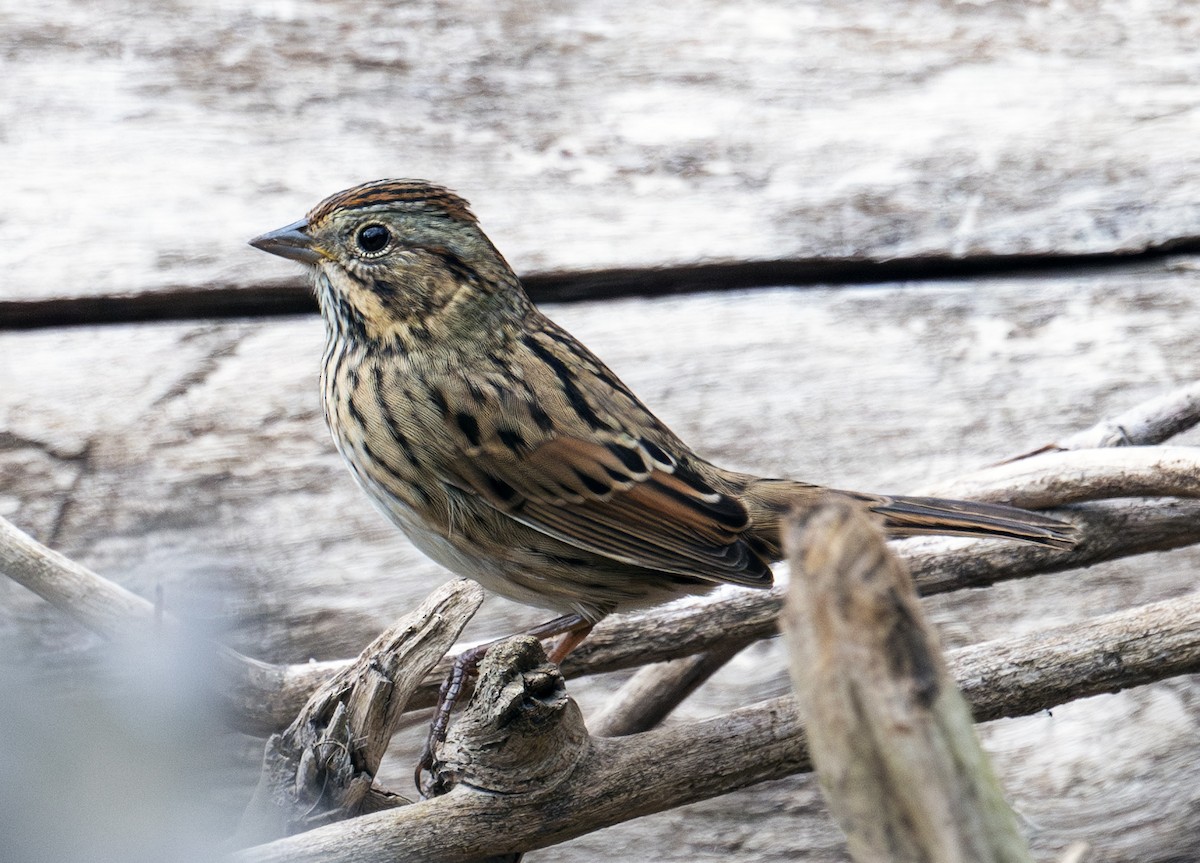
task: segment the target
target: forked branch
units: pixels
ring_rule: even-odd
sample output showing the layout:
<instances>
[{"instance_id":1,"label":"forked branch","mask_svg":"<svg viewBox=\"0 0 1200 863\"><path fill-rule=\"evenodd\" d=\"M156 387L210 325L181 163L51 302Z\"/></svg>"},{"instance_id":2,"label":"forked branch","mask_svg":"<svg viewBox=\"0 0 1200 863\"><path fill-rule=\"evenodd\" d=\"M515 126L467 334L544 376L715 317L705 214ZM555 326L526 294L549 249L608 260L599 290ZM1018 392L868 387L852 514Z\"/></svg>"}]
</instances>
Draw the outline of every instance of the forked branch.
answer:
<instances>
[{"instance_id":1,"label":"forked branch","mask_svg":"<svg viewBox=\"0 0 1200 863\"><path fill-rule=\"evenodd\" d=\"M512 788L503 786L504 771L494 771L479 788L466 781L444 796L312 830L304 834L244 850L234 857L241 863L389 863L396 860L463 861L548 846L617 823L810 769L807 746L793 697L785 696L702 722L682 724L617 739L589 737L559 755L559 767L541 773L544 784L531 789L517 771ZM1039 711L1070 700L1200 670L1200 594L1194 594L1071 625L949 652L946 663L979 721ZM546 700L558 702L558 683L547 683L548 666L497 651L492 660L501 668L487 679L504 682L474 695L469 709L483 713L473 726L531 734L551 723L531 723L512 715L512 710L546 710ZM536 742L507 740L492 734L458 743L486 764L489 750L537 751ZM561 719L573 731L552 730L557 739L570 738L580 729L566 712Z\"/></svg>"}]
</instances>

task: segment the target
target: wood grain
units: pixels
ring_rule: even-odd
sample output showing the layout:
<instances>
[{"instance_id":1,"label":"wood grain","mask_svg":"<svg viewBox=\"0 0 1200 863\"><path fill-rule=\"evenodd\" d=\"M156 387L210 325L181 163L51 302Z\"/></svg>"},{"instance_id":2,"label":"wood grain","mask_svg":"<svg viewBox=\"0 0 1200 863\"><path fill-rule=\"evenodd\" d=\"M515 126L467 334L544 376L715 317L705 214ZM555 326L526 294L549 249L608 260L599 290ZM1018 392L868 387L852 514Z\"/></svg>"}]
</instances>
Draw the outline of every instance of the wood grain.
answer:
<instances>
[{"instance_id":1,"label":"wood grain","mask_svg":"<svg viewBox=\"0 0 1200 863\"><path fill-rule=\"evenodd\" d=\"M295 219L326 193L375 176L426 176L461 190L519 273L544 274L705 263L877 261L891 257L1117 253L1164 247L1200 234L1194 179L1200 15L1174 2L1049 4L791 3L559 6L290 2L239 7L184 0L163 10L51 0L4 11L6 88L0 98L7 177L0 233L1 301L294 283L295 272L243 245L248 237ZM447 576L416 553L363 500L329 448L315 393L321 327L309 316L3 333L0 343L0 513L40 539L241 650L272 662L338 658L354 654ZM853 488L903 492L1065 437L1157 393L1200 379L1194 261L1183 256L1103 271L1041 273L899 285L660 298L552 309L689 441L721 464ZM984 727L983 733L1047 860L1079 836L1096 842L1098 860L1185 860L1200 841L1200 706L1193 681L1175 681ZM841 859L843 852L811 786L794 779L616 827L556 849L556 858L718 860ZM1192 549L925 601L946 642L958 646L1174 597L1194 588L1200 555ZM91 636L18 586L0 582L0 655L83 689L98 649ZM692 721L782 692L784 660L771 643L748 648L678 711ZM254 780L261 748L225 739L239 766L219 778L212 824L232 825ZM535 613L491 600L468 634L481 639L537 622ZM418 734L409 734L383 764L384 778L406 783ZM572 686L588 715L620 682ZM48 799L59 800L58 771L41 771ZM118 797L109 782L77 811ZM145 794L129 809L151 813L163 795ZM96 848L112 831L78 841Z\"/></svg>"},{"instance_id":2,"label":"wood grain","mask_svg":"<svg viewBox=\"0 0 1200 863\"><path fill-rule=\"evenodd\" d=\"M6 12L6 93L0 101L11 217L2 222L6 297L92 296L172 285L251 284L292 272L244 245L248 238L298 218L327 194L371 178L416 175L462 191L519 273L721 261L885 258L930 253L945 255L1126 252L1200 233L1192 156L1200 75L1191 53L1200 33L1198 10L1179 3L946 4L930 0L846 4L694 1L662 7L623 0L596 6L320 3L316 0L238 7L183 0L168 15L132 14L119 5L51 1Z\"/></svg>"}]
</instances>

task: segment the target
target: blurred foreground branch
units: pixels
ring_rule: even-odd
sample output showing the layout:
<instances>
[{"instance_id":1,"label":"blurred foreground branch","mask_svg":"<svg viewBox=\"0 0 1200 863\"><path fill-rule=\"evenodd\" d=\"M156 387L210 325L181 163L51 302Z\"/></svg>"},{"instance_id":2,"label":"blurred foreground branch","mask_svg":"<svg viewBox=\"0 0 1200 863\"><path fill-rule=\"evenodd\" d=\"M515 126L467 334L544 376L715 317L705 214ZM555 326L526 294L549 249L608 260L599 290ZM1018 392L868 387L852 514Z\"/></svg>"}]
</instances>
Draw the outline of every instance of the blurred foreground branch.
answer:
<instances>
[{"instance_id":1,"label":"blurred foreground branch","mask_svg":"<svg viewBox=\"0 0 1200 863\"><path fill-rule=\"evenodd\" d=\"M786 524L784 538L793 577L780 625L789 647L790 668L819 780L832 813L844 832L855 863L919 863L942 860L963 863L1032 863L1031 855L974 731L970 711L948 673L935 632L925 620L909 572L888 548L879 522L859 506L832 498L808 512L793 513Z\"/></svg>"}]
</instances>

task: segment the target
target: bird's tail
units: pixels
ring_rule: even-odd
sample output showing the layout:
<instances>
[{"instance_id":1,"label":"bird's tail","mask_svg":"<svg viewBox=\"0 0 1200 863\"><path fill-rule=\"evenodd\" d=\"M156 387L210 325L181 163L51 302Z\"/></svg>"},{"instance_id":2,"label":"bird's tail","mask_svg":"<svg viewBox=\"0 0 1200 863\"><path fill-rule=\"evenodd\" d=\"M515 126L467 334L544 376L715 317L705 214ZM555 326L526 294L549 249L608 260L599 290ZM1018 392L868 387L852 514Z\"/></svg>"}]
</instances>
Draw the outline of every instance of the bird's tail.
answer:
<instances>
[{"instance_id":1,"label":"bird's tail","mask_svg":"<svg viewBox=\"0 0 1200 863\"><path fill-rule=\"evenodd\" d=\"M1001 538L1027 542L1058 548L1071 548L1075 543L1076 527L1068 522L1024 509L996 504L936 498L876 495L835 490L831 493L862 502L872 511L882 516L887 533L893 537L926 534ZM795 503L811 503L816 495L825 491L812 485L786 480L756 479L749 482L743 499L749 504L755 534L770 545L778 546L778 524L780 516Z\"/></svg>"}]
</instances>

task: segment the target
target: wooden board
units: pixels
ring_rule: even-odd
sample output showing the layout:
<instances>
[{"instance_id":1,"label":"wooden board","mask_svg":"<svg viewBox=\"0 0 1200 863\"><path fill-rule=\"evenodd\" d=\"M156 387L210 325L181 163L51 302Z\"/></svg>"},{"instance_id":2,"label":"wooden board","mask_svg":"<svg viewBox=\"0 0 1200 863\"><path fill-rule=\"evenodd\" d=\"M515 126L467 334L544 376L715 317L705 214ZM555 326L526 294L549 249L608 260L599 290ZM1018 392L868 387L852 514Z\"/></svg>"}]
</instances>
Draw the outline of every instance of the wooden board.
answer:
<instances>
[{"instance_id":1,"label":"wooden board","mask_svg":"<svg viewBox=\"0 0 1200 863\"><path fill-rule=\"evenodd\" d=\"M11 385L0 393L0 512L73 557L206 627L254 656L290 661L350 655L446 576L418 554L367 504L332 451L319 411L315 378L323 332L315 317L256 322L116 327L7 334L0 341L0 372ZM1183 322L1200 314L1188 261L1166 266L1052 279L1013 279L818 290L774 290L562 306L549 312L588 343L683 436L708 457L730 466L863 489L901 491L1058 438L1200 374L1200 353ZM1178 681L1056 708L1053 714L994 724L987 736L1023 814L1036 826L1038 848L1054 850L1081 836L1108 850L1101 860L1150 859L1193 846L1200 835L1197 763L1200 717L1193 689ZM593 860L602 847L652 848L666 859L770 859L838 845L808 783L797 778L621 827L570 844L552 859ZM930 606L950 645L1066 622L1193 589L1200 551L1190 550L936 599ZM23 590L0 581L0 636L32 664L60 666L93 641ZM746 653L683 708L682 717L697 717L759 699L787 687L783 661L768 643ZM233 741L221 745L233 764L222 780L225 825L253 783L258 753ZM537 612L492 599L471 629L475 637L502 634L539 620ZM399 740L385 779L405 788L418 736L410 731ZM586 710L596 708L614 680L571 683Z\"/></svg>"},{"instance_id":2,"label":"wooden board","mask_svg":"<svg viewBox=\"0 0 1200 863\"><path fill-rule=\"evenodd\" d=\"M1194 154L1200 127L1200 12L1174 2L1033 4L689 2L673 4L368 4L303 0L236 7L193 0L146 8L52 0L0 12L6 38L0 116L6 172L0 230L0 301L262 285L297 271L244 245L247 238L295 219L327 193L376 176L427 176L469 196L487 231L521 273L811 259L840 263L911 256L1113 255L1200 238ZM322 329L314 317L0 333L0 512L43 540L251 654L274 661L350 655L446 575L414 551L360 496L327 441L315 388ZM573 305L552 310L701 452L729 466L864 489L900 491L1054 439L1199 375L1194 263L1181 258L1101 271L818 290L775 290ZM1093 842L1099 860L1190 860L1200 842L1200 709L1194 681L1180 680L991 725L984 734L1044 860L1078 837ZM179 754L196 794L179 801L177 780L143 764L147 738L129 732L128 717L101 696L61 715L10 724L21 699L0 699L0 727L25 744L18 799L0 782L0 810L19 812L44 799L47 836L91 850L154 825L164 837L227 834L255 779L259 742L187 733ZM794 778L605 831L533 856L537 859L836 860L844 854L812 782ZM950 645L1073 620L1195 589L1200 553L1189 550L930 601ZM107 682L96 640L21 589L0 579L0 685L27 673L62 699ZM708 715L784 690L783 663L769 643L752 648L682 708L682 717ZM468 634L494 636L537 621L538 613L492 599ZM383 778L405 789L417 735L404 734ZM570 683L587 712L616 684L601 680ZM148 859L179 856L182 838ZM184 721L204 707L180 698ZM200 819L173 833L181 811Z\"/></svg>"},{"instance_id":3,"label":"wooden board","mask_svg":"<svg viewBox=\"0 0 1200 863\"><path fill-rule=\"evenodd\" d=\"M849 4L694 1L666 6L627 1L595 5L268 3L240 7L187 0L147 15L118 6L52 1L5 10L5 94L0 100L6 170L1 297L85 296L174 285L247 284L292 271L245 246L247 238L294 220L329 192L384 175L427 177L457 189L473 201L485 227L520 272L726 260L1130 251L1200 233L1193 153L1200 115L1200 67L1194 61L1200 13L1179 3L947 4L927 0Z\"/></svg>"}]
</instances>

